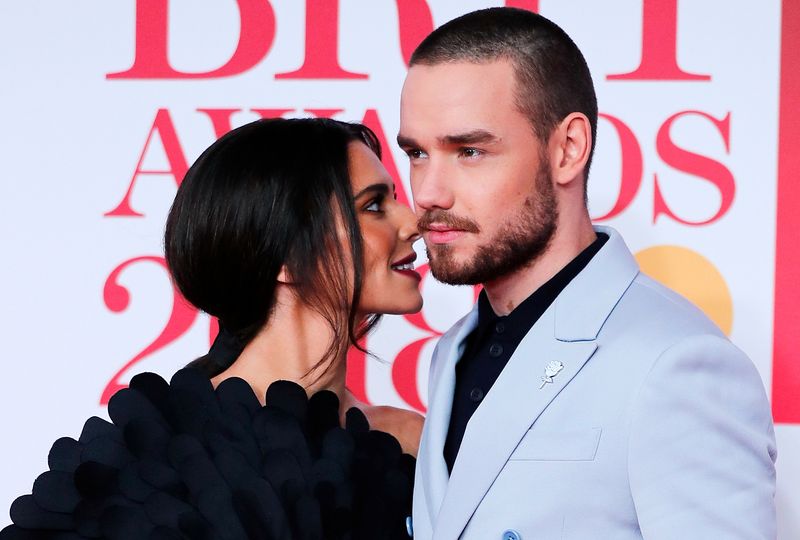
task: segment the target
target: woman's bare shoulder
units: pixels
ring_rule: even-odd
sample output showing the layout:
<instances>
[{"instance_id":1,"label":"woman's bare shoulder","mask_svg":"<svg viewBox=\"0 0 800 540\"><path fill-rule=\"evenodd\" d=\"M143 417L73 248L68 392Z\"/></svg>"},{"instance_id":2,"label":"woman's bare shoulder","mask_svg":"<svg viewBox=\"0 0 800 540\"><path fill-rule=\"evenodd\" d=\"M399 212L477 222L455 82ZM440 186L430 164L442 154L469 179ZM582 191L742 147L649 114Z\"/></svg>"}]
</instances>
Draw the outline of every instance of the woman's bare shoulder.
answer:
<instances>
[{"instance_id":1,"label":"woman's bare shoulder","mask_svg":"<svg viewBox=\"0 0 800 540\"><path fill-rule=\"evenodd\" d=\"M417 412L390 406L361 405L360 408L367 418L372 429L383 431L393 435L400 443L404 452L416 456L418 451L424 417Z\"/></svg>"}]
</instances>

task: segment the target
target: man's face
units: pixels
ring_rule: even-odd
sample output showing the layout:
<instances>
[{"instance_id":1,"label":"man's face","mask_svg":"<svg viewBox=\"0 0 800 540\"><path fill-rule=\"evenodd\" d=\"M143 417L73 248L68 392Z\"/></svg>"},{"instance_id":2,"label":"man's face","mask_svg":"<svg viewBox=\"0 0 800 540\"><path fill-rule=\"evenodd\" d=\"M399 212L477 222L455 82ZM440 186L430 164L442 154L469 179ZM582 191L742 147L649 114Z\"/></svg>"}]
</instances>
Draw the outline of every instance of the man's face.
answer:
<instances>
[{"instance_id":1,"label":"man's face","mask_svg":"<svg viewBox=\"0 0 800 540\"><path fill-rule=\"evenodd\" d=\"M421 232L426 244L432 272L437 279L451 284L473 284L490 282L529 264L545 250L556 228L557 208L546 149L535 136L528 118L515 105L515 79L512 64L505 60L482 64L459 62L432 66L416 65L410 69L402 92L399 143L410 159L412 189Z\"/></svg>"}]
</instances>

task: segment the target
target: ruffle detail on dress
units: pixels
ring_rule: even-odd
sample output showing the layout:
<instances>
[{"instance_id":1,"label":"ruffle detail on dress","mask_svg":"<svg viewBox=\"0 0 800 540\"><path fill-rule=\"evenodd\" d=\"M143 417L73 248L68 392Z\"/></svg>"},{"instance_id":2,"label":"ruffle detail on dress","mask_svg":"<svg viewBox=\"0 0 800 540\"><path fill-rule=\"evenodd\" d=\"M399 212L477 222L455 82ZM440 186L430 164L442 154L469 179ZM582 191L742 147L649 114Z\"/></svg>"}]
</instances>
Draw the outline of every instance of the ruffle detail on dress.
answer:
<instances>
[{"instance_id":1,"label":"ruffle detail on dress","mask_svg":"<svg viewBox=\"0 0 800 540\"><path fill-rule=\"evenodd\" d=\"M151 372L134 376L129 387L114 394L107 407L112 423L93 416L85 424L79 439L61 438L54 443L48 457L49 470L35 480L31 494L17 498L10 508L13 524L0 531L0 540L108 538L114 540L218 539L223 540L407 539L405 519L410 515L415 462L391 435L370 429L364 414L355 409L348 410L344 429L339 424L339 400L333 392L322 391L308 399L302 386L286 381L275 382L267 389L266 406L261 406L249 385L243 379L229 378L214 389L207 377L193 368L177 372L169 383Z\"/></svg>"}]
</instances>

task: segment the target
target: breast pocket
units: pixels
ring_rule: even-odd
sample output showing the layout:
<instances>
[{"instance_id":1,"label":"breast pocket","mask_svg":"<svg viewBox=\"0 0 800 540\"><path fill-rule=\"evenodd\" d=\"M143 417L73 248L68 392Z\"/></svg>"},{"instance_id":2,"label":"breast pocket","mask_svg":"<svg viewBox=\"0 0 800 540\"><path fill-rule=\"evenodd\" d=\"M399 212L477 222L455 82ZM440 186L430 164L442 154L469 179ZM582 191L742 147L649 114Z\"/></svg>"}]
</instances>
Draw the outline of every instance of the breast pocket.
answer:
<instances>
[{"instance_id":1,"label":"breast pocket","mask_svg":"<svg viewBox=\"0 0 800 540\"><path fill-rule=\"evenodd\" d=\"M594 461L599 444L602 431L600 427L553 431L533 429L528 431L510 457L510 461Z\"/></svg>"}]
</instances>

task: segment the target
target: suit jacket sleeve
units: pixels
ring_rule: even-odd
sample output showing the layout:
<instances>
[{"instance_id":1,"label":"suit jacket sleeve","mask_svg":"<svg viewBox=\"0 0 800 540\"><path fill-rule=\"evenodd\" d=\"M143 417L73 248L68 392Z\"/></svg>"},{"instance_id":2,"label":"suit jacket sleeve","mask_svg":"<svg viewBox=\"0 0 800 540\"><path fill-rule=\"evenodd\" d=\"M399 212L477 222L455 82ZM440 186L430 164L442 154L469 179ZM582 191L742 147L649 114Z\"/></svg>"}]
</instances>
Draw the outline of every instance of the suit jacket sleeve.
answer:
<instances>
[{"instance_id":1,"label":"suit jacket sleeve","mask_svg":"<svg viewBox=\"0 0 800 540\"><path fill-rule=\"evenodd\" d=\"M726 339L712 334L685 338L664 352L653 366L633 402L628 451L628 471L632 495L643 536L647 540L724 538L729 539L772 539L776 538L775 493L775 441L770 409L760 377L750 360Z\"/></svg>"}]
</instances>

